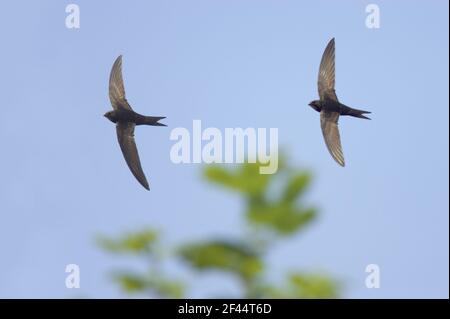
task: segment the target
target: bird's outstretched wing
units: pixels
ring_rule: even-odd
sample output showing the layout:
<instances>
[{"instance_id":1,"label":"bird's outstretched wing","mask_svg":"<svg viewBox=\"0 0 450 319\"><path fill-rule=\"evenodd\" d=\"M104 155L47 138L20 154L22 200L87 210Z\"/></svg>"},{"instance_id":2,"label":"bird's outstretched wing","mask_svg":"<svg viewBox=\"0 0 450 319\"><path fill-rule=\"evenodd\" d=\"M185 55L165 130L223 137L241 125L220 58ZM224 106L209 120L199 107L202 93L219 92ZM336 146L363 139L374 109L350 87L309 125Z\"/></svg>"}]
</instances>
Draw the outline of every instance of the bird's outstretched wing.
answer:
<instances>
[{"instance_id":1,"label":"bird's outstretched wing","mask_svg":"<svg viewBox=\"0 0 450 319\"><path fill-rule=\"evenodd\" d=\"M140 184L149 191L149 185L142 169L134 137L134 133L135 123L118 123L116 126L118 140L124 157L131 171Z\"/></svg>"},{"instance_id":2,"label":"bird's outstretched wing","mask_svg":"<svg viewBox=\"0 0 450 319\"><path fill-rule=\"evenodd\" d=\"M330 153L337 163L342 166L345 166L345 162L344 157L342 150L339 131L338 126L339 113L335 112L321 111L320 116L321 125L322 131L326 145Z\"/></svg>"},{"instance_id":3,"label":"bird's outstretched wing","mask_svg":"<svg viewBox=\"0 0 450 319\"><path fill-rule=\"evenodd\" d=\"M125 92L122 75L122 56L120 55L115 61L111 70L109 82L109 95L110 101L114 110L122 108L126 109L131 110L131 107L127 101L125 96Z\"/></svg>"},{"instance_id":4,"label":"bird's outstretched wing","mask_svg":"<svg viewBox=\"0 0 450 319\"><path fill-rule=\"evenodd\" d=\"M338 100L335 91L335 41L333 37L328 44L323 54L320 65L318 79L318 86L319 96L321 100L331 99L336 101Z\"/></svg>"}]
</instances>

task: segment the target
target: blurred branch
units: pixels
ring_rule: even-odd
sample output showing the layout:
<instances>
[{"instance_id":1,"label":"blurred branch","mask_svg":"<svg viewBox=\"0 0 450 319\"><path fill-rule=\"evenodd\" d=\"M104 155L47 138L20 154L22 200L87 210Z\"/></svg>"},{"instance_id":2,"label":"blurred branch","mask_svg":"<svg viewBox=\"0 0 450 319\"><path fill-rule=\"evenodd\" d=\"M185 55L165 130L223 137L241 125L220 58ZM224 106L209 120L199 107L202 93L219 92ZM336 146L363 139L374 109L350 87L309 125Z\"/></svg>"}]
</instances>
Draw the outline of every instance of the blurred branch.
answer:
<instances>
[{"instance_id":1,"label":"blurred branch","mask_svg":"<svg viewBox=\"0 0 450 319\"><path fill-rule=\"evenodd\" d=\"M288 166L284 156L280 156L278 174L270 175L261 175L259 170L261 163L245 164L231 168L223 166L211 165L205 167L203 175L207 181L238 193L244 200L244 215L245 224L250 231L247 239L215 239L183 244L175 249L175 254L191 269L197 272L214 271L233 274L241 283L243 288L242 296L248 298L338 298L338 286L335 281L323 275L295 272L287 275L286 283L282 286L275 285L268 283L265 274L268 268L265 257L272 247L274 241L299 233L317 217L317 209L302 204L301 200L310 186L312 178L309 172L296 170ZM139 232L128 234L116 240L102 237L98 240L104 250L114 254L129 253L145 257L150 261L149 272L142 274L127 272L116 272L113 279L119 283L123 291L130 293L147 293L159 297L179 298L184 295L184 282L171 279L162 272L161 266L162 262L156 253L159 245L157 231L147 229Z\"/></svg>"}]
</instances>

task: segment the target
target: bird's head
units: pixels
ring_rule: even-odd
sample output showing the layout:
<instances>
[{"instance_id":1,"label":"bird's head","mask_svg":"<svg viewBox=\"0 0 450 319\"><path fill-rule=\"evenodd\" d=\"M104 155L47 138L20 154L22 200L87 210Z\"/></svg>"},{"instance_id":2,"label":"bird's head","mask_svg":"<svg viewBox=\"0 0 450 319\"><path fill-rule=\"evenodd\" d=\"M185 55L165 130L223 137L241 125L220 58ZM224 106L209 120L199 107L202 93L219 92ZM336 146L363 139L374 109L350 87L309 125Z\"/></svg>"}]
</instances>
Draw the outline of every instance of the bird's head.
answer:
<instances>
[{"instance_id":1,"label":"bird's head","mask_svg":"<svg viewBox=\"0 0 450 319\"><path fill-rule=\"evenodd\" d=\"M116 123L117 120L116 119L114 111L111 111L107 112L103 115L111 121L115 123Z\"/></svg>"},{"instance_id":2,"label":"bird's head","mask_svg":"<svg viewBox=\"0 0 450 319\"><path fill-rule=\"evenodd\" d=\"M321 110L321 105L319 100L313 100L315 101L311 101L308 105L314 109L318 112L322 111Z\"/></svg>"}]
</instances>

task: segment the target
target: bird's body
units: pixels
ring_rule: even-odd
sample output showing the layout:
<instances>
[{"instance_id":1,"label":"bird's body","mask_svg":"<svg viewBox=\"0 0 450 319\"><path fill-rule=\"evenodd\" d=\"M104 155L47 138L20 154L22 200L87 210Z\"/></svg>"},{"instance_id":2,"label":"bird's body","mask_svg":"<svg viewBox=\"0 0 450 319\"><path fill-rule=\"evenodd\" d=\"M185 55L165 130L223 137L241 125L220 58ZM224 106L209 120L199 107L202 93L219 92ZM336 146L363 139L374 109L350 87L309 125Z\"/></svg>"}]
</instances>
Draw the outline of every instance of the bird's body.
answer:
<instances>
[{"instance_id":1,"label":"bird's body","mask_svg":"<svg viewBox=\"0 0 450 319\"><path fill-rule=\"evenodd\" d=\"M336 112L340 114L342 116L350 116L367 119L370 119L362 114L364 114L371 113L369 112L352 108L345 105L337 101L330 99L323 101L317 100L310 103L317 102L313 105L311 105L314 109L320 113L322 110L326 112Z\"/></svg>"},{"instance_id":2,"label":"bird's body","mask_svg":"<svg viewBox=\"0 0 450 319\"><path fill-rule=\"evenodd\" d=\"M131 110L123 109L120 109L108 112L104 115L113 123L124 122L131 122L137 125L166 126L163 124L157 122L166 117L159 117L145 116Z\"/></svg>"},{"instance_id":3,"label":"bird's body","mask_svg":"<svg viewBox=\"0 0 450 319\"><path fill-rule=\"evenodd\" d=\"M333 38L328 44L323 54L319 70L318 82L319 100L314 100L308 104L320 114L321 127L325 142L330 153L339 165L345 166L345 162L342 150L338 125L339 116L351 116L359 118L370 119L363 114L372 113L367 111L352 108L340 103L335 92L335 42Z\"/></svg>"},{"instance_id":4,"label":"bird's body","mask_svg":"<svg viewBox=\"0 0 450 319\"><path fill-rule=\"evenodd\" d=\"M139 157L134 137L134 129L136 125L166 126L158 121L166 117L157 117L145 116L135 112L131 107L125 97L125 92L123 83L121 67L122 65L122 58L120 55L116 60L111 71L109 85L109 95L113 110L104 114L110 121L116 124L116 131L120 147L128 166L135 177L143 187L149 190L149 185L141 166Z\"/></svg>"}]
</instances>

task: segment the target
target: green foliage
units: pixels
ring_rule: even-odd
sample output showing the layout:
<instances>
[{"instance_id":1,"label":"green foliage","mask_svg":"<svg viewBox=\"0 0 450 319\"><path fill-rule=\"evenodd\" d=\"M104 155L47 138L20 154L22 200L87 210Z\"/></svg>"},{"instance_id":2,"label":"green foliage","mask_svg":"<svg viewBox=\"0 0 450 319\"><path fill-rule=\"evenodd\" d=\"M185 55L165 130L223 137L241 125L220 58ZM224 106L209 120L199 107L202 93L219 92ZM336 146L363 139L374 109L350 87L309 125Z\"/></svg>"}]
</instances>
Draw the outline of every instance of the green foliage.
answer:
<instances>
[{"instance_id":1,"label":"green foliage","mask_svg":"<svg viewBox=\"0 0 450 319\"><path fill-rule=\"evenodd\" d=\"M307 172L295 170L287 166L282 156L277 174L271 175L263 175L259 173L260 164L244 164L233 168L210 165L204 169L204 176L207 181L238 193L244 200L244 221L250 233L239 239L215 239L183 244L173 250L175 255L183 260L185 265L198 272L209 271L229 273L233 275L241 282L243 289L243 297L256 298L338 298L338 287L334 280L322 275L297 272L287 275L286 283L281 286L268 283L265 274L269 266L264 258L276 242L298 233L313 221L317 214L316 208L306 206L299 202L311 184L311 175ZM124 253L133 253L144 258L149 265L149 271L145 273L115 272L114 279L126 293L146 293L160 297L179 298L184 296L184 285L182 281L174 280L164 274L161 259L157 252L162 250L159 246L157 231L147 229L140 232L129 234L116 240L102 238L98 241L106 251L117 254Z\"/></svg>"},{"instance_id":2,"label":"green foliage","mask_svg":"<svg viewBox=\"0 0 450 319\"><path fill-rule=\"evenodd\" d=\"M161 267L161 259L157 252L159 251L158 232L150 229L145 229L135 233L128 234L118 239L111 239L103 236L98 238L98 243L105 250L111 253L117 254L130 253L145 258L145 261L149 263L149 271L146 273L123 272L115 271L112 276L114 281L118 283L122 290L128 293L141 293L146 292L157 297L178 298L183 297L184 291L184 284L180 281L169 279L159 270Z\"/></svg>"},{"instance_id":3,"label":"green foliage","mask_svg":"<svg viewBox=\"0 0 450 319\"><path fill-rule=\"evenodd\" d=\"M233 273L235 274L244 280L249 280L258 274L263 269L263 263L258 256L242 243L234 243L223 241L212 241L207 243L191 244L187 245L181 248L180 253L181 257L195 268L200 270L207 269L215 269Z\"/></svg>"},{"instance_id":4,"label":"green foliage","mask_svg":"<svg viewBox=\"0 0 450 319\"><path fill-rule=\"evenodd\" d=\"M177 298L182 298L184 293L184 284L180 281L169 280L160 277L159 274L153 274L151 273L147 274L121 273L120 272L113 275L113 279L119 284L123 291L130 293L138 293L147 292L158 297Z\"/></svg>"},{"instance_id":5,"label":"green foliage","mask_svg":"<svg viewBox=\"0 0 450 319\"><path fill-rule=\"evenodd\" d=\"M315 210L311 208L306 210L296 208L284 203L277 203L272 205L267 205L255 207L250 207L247 213L248 218L255 223L271 228L281 234L286 235L296 232L302 227L306 225L311 221L312 221L316 214Z\"/></svg>"},{"instance_id":6,"label":"green foliage","mask_svg":"<svg viewBox=\"0 0 450 319\"><path fill-rule=\"evenodd\" d=\"M104 237L99 237L98 240L99 245L103 247L106 250L113 253L133 253L137 254L152 251L153 245L157 241L158 237L158 233L156 231L147 229L139 232L127 234L119 239L115 240Z\"/></svg>"},{"instance_id":7,"label":"green foliage","mask_svg":"<svg viewBox=\"0 0 450 319\"><path fill-rule=\"evenodd\" d=\"M309 173L303 172L299 172L301 173L297 173L290 177L283 192L282 199L283 202L290 203L295 202L303 193L309 185L311 181L311 177Z\"/></svg>"},{"instance_id":8,"label":"green foliage","mask_svg":"<svg viewBox=\"0 0 450 319\"><path fill-rule=\"evenodd\" d=\"M248 196L254 197L258 197L265 192L270 179L270 175L265 175L259 174L259 165L249 165L245 164L237 168L235 172L219 166L210 166L205 169L204 176L209 180L223 186L240 192Z\"/></svg>"},{"instance_id":9,"label":"green foliage","mask_svg":"<svg viewBox=\"0 0 450 319\"><path fill-rule=\"evenodd\" d=\"M335 283L329 280L329 278L325 276L316 274L312 274L306 275L298 273L293 273L295 274L290 275L290 286L289 288L293 295L295 295L299 298L337 298L338 295L337 292L338 285Z\"/></svg>"},{"instance_id":10,"label":"green foliage","mask_svg":"<svg viewBox=\"0 0 450 319\"><path fill-rule=\"evenodd\" d=\"M113 276L114 280L120 284L121 288L125 291L129 293L141 292L147 289L147 284L142 276L137 275L133 274L122 273L118 273L114 275Z\"/></svg>"},{"instance_id":11,"label":"green foliage","mask_svg":"<svg viewBox=\"0 0 450 319\"><path fill-rule=\"evenodd\" d=\"M326 276L318 274L305 274L297 272L289 275L286 282L283 287L277 287L269 286L261 287L261 293L264 298L273 298L271 299L281 298L288 299L286 298L305 299L321 299L338 298L339 294L338 295L339 285Z\"/></svg>"},{"instance_id":12,"label":"green foliage","mask_svg":"<svg viewBox=\"0 0 450 319\"><path fill-rule=\"evenodd\" d=\"M309 174L305 172L295 172L292 174L291 170L283 162L279 166L277 176L271 175L262 175L259 171L261 164L257 163L247 163L234 170L227 169L220 166L210 166L205 169L204 176L210 181L222 186L240 192L246 199L246 215L248 222L251 226L263 226L267 230L275 232L281 235L289 235L298 231L314 219L317 211L313 208L304 208L298 204L298 200L310 184L311 178ZM285 184L279 198L275 199L271 198L271 185L281 181Z\"/></svg>"}]
</instances>

